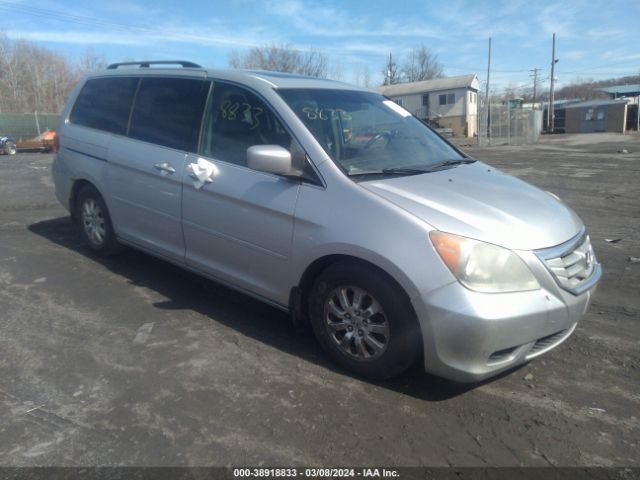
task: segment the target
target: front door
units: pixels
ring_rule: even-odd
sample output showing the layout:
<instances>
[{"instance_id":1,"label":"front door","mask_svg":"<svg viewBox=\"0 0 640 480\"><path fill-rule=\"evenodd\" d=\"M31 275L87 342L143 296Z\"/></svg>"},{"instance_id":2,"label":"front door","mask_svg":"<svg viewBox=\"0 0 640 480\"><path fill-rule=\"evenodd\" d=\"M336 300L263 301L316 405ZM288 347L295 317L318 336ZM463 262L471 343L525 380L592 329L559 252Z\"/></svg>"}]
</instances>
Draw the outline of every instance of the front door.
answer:
<instances>
[{"instance_id":1,"label":"front door","mask_svg":"<svg viewBox=\"0 0 640 480\"><path fill-rule=\"evenodd\" d=\"M260 144L274 144L290 148L291 137L269 107L253 93L239 86L215 82L204 119L199 155L189 154L183 174L183 203L182 214L187 264L222 280L282 304L286 304L288 293L279 280L281 272L288 266L292 243L294 210L300 186L299 181L252 170L247 166L246 151L249 146ZM189 164L198 162L200 158L215 165L216 171L210 182L200 185L192 178Z\"/></svg>"}]
</instances>

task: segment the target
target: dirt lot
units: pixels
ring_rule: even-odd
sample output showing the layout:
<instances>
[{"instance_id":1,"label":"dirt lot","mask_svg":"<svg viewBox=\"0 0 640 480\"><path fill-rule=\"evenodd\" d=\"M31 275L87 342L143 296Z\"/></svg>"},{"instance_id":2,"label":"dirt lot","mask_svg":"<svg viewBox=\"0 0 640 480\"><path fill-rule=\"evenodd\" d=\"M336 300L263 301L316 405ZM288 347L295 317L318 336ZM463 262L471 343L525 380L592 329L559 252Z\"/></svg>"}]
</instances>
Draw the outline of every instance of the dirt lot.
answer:
<instances>
[{"instance_id":1,"label":"dirt lot","mask_svg":"<svg viewBox=\"0 0 640 480\"><path fill-rule=\"evenodd\" d=\"M0 465L297 465L560 466L591 465L640 466L640 263L631 263L628 257L640 257L640 137L599 135L549 137L536 146L466 149L480 159L554 193L572 206L587 224L605 275L589 312L569 341L549 354L513 372L486 383L464 388L422 373L419 366L392 382L372 383L350 377L326 361L312 336L292 330L285 314L133 250L111 260L96 259L79 243L66 212L55 201L50 174L51 155L21 154L0 159Z\"/></svg>"}]
</instances>

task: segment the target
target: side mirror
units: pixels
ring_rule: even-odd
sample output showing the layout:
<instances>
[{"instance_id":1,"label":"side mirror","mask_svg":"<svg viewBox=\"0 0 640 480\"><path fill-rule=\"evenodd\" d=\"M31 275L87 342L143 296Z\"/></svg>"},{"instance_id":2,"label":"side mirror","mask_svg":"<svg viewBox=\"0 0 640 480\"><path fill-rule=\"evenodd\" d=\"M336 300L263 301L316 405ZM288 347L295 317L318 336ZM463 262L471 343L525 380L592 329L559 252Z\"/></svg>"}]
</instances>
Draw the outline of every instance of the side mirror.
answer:
<instances>
[{"instance_id":1,"label":"side mirror","mask_svg":"<svg viewBox=\"0 0 640 480\"><path fill-rule=\"evenodd\" d=\"M295 175L292 166L292 157L290 152L286 149L278 145L255 145L247 148L247 162L250 169L280 175Z\"/></svg>"}]
</instances>

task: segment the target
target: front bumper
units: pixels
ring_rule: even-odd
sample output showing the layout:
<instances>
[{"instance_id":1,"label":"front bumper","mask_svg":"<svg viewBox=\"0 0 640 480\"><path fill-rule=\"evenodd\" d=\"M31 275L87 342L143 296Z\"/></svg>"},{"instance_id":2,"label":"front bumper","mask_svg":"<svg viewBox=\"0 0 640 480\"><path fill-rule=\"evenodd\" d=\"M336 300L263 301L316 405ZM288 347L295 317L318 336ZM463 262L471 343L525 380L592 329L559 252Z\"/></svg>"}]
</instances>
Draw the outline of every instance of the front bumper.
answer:
<instances>
[{"instance_id":1,"label":"front bumper","mask_svg":"<svg viewBox=\"0 0 640 480\"><path fill-rule=\"evenodd\" d=\"M534 291L499 294L490 294L474 292L455 282L423 295L418 301L416 308L423 332L425 371L459 382L477 382L519 365L552 349L568 338L586 311L602 273L601 265L595 264L588 289L577 295L560 288L551 276L537 260L531 257L524 259L537 270L536 275L542 287Z\"/></svg>"}]
</instances>

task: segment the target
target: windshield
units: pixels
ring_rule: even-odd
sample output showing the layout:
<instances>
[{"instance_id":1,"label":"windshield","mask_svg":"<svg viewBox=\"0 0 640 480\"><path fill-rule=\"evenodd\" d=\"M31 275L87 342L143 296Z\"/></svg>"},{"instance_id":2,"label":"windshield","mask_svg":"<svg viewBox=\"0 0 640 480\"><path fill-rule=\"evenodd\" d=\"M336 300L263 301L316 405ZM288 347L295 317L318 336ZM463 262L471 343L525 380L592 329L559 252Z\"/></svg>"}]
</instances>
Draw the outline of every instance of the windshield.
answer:
<instances>
[{"instance_id":1,"label":"windshield","mask_svg":"<svg viewBox=\"0 0 640 480\"><path fill-rule=\"evenodd\" d=\"M438 165L464 160L463 156L450 146L419 120L394 102L372 92L317 89L285 89L277 91L307 127L330 157L350 175L378 172L428 170Z\"/></svg>"}]
</instances>

